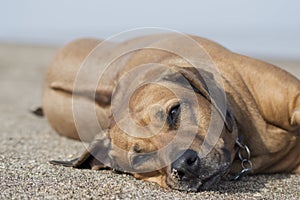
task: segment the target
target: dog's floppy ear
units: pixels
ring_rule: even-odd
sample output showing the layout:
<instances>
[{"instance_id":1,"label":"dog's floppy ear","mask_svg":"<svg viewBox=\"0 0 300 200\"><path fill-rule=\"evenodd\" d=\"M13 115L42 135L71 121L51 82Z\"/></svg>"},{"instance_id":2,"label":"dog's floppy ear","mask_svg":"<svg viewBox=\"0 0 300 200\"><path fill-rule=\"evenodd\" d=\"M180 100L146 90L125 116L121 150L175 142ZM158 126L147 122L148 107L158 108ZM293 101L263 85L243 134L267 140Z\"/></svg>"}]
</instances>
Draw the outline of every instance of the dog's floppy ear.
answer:
<instances>
[{"instance_id":1,"label":"dog's floppy ear","mask_svg":"<svg viewBox=\"0 0 300 200\"><path fill-rule=\"evenodd\" d=\"M222 90L219 85L215 79L213 74L209 72L199 68L191 67L182 67L174 66L173 69L178 72L190 83L190 85L196 93L200 94L213 104L223 119L226 126L230 133L231 132L232 132L234 124L233 123L233 117L230 111L227 107L226 102L226 96L225 91Z\"/></svg>"},{"instance_id":2,"label":"dog's floppy ear","mask_svg":"<svg viewBox=\"0 0 300 200\"><path fill-rule=\"evenodd\" d=\"M192 67L187 67L183 68L179 67L175 67L175 68L190 84L195 92L199 93L203 96L210 101L211 100L208 88L207 86L207 82L210 81L214 80L214 78L212 74L201 69L197 69Z\"/></svg>"},{"instance_id":3,"label":"dog's floppy ear","mask_svg":"<svg viewBox=\"0 0 300 200\"><path fill-rule=\"evenodd\" d=\"M60 165L68 167L81 168L97 170L110 168L110 161L109 157L110 145L110 140L106 135L98 134L93 141L89 146L85 152L78 158L68 161L58 161L54 160L50 161L51 164Z\"/></svg>"},{"instance_id":4,"label":"dog's floppy ear","mask_svg":"<svg viewBox=\"0 0 300 200\"><path fill-rule=\"evenodd\" d=\"M172 68L177 72L176 76L180 75L181 77L180 78L184 77L189 83L195 92L200 94L213 104L220 105L216 107L221 107L220 103L225 102L226 98L224 91L222 91L219 85L215 79L213 74L209 72L199 68L191 67L183 67L173 66Z\"/></svg>"}]
</instances>

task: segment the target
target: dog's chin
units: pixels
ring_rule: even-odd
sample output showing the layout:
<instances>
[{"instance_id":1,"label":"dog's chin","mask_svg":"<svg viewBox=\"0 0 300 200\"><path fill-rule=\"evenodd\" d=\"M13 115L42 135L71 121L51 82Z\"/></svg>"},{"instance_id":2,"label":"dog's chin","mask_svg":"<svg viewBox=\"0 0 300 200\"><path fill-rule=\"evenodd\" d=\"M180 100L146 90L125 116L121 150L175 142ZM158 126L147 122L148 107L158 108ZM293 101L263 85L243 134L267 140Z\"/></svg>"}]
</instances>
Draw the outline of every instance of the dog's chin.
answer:
<instances>
[{"instance_id":1,"label":"dog's chin","mask_svg":"<svg viewBox=\"0 0 300 200\"><path fill-rule=\"evenodd\" d=\"M175 173L170 173L167 178L167 185L172 189L189 192L197 192L209 190L214 186L219 183L220 180L229 172L230 168L230 164L226 163L217 171L210 175L206 177L200 175L196 175L193 177L187 178L185 177L181 178Z\"/></svg>"}]
</instances>

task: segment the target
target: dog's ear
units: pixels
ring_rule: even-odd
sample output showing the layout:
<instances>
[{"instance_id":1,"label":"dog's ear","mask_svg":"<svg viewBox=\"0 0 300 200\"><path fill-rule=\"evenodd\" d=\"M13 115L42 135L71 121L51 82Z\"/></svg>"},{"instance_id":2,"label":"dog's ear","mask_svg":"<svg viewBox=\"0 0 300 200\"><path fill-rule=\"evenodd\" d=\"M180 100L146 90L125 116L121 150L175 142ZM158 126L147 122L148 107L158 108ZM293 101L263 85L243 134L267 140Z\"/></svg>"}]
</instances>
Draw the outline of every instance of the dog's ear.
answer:
<instances>
[{"instance_id":1,"label":"dog's ear","mask_svg":"<svg viewBox=\"0 0 300 200\"><path fill-rule=\"evenodd\" d=\"M194 91L200 94L210 101L211 100L209 90L207 86L208 82L210 82L214 80L214 78L212 74L201 69L197 69L192 67L187 67L183 68L179 67L175 67L175 68L190 84Z\"/></svg>"},{"instance_id":2,"label":"dog's ear","mask_svg":"<svg viewBox=\"0 0 300 200\"><path fill-rule=\"evenodd\" d=\"M226 126L229 131L232 132L233 128L233 117L230 111L227 107L226 102L226 96L225 91L222 90L220 86L215 79L213 74L209 72L199 68L189 67L182 67L174 66L173 69L187 80L192 88L196 93L200 94L215 106L215 107L223 119Z\"/></svg>"},{"instance_id":3,"label":"dog's ear","mask_svg":"<svg viewBox=\"0 0 300 200\"><path fill-rule=\"evenodd\" d=\"M109 169L110 167L109 150L110 152L110 140L106 135L98 134L95 138L91 143L85 152L78 158L68 161L58 161L54 160L50 161L51 164L60 165L68 167L80 168L97 170L102 169Z\"/></svg>"},{"instance_id":4,"label":"dog's ear","mask_svg":"<svg viewBox=\"0 0 300 200\"><path fill-rule=\"evenodd\" d=\"M66 84L63 82L55 81L57 82L53 82L50 84L50 88L54 90L63 92L70 95L74 95L84 97L91 100L92 100L96 101L94 102L101 106L106 106L111 104L111 98L113 89L107 88L103 88L99 87L95 90L90 89L93 87L86 86L75 90L74 89L72 84Z\"/></svg>"},{"instance_id":5,"label":"dog's ear","mask_svg":"<svg viewBox=\"0 0 300 200\"><path fill-rule=\"evenodd\" d=\"M172 78L169 77L168 79L174 79L171 81L176 81L183 78L187 81L195 92L202 95L204 97L213 104L220 105L216 107L221 107L220 103L225 102L226 95L224 91L220 88L220 86L215 79L213 74L209 72L199 68L191 67L182 67L175 66L171 67L176 71ZM176 77L178 78L173 78Z\"/></svg>"}]
</instances>

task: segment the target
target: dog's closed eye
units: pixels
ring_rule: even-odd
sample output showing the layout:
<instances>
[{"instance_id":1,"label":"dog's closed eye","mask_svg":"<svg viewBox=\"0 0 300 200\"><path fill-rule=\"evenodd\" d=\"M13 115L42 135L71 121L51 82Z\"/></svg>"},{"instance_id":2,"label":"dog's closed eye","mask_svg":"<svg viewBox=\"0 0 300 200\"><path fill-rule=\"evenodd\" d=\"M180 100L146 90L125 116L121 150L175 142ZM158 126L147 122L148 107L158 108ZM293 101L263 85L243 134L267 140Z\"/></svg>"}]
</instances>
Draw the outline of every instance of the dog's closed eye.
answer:
<instances>
[{"instance_id":1,"label":"dog's closed eye","mask_svg":"<svg viewBox=\"0 0 300 200\"><path fill-rule=\"evenodd\" d=\"M171 128L175 128L177 124L179 116L181 111L180 104L176 104L178 105L173 106L170 110L168 114L167 120L170 127Z\"/></svg>"}]
</instances>

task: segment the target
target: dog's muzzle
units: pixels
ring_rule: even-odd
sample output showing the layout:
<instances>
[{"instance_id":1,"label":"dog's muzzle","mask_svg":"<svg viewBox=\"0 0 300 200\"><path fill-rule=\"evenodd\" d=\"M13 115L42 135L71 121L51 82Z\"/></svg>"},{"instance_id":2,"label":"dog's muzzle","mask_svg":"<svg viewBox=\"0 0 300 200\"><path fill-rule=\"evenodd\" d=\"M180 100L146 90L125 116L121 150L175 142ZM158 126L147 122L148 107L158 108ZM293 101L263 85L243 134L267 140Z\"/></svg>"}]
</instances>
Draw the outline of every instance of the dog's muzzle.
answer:
<instances>
[{"instance_id":1,"label":"dog's muzzle","mask_svg":"<svg viewBox=\"0 0 300 200\"><path fill-rule=\"evenodd\" d=\"M192 178L200 169L200 159L198 156L197 152L196 152L192 150L187 150L174 162L171 165L172 172L175 171L180 179Z\"/></svg>"},{"instance_id":2,"label":"dog's muzzle","mask_svg":"<svg viewBox=\"0 0 300 200\"><path fill-rule=\"evenodd\" d=\"M206 158L200 159L197 152L193 150L189 149L180 154L182 155L171 164L171 171L167 181L169 186L175 189L186 191L192 191L196 192L202 190L207 190L211 188L215 184L220 181L223 176L228 173L230 166L230 162L222 162L221 164L219 159L213 159L209 160Z\"/></svg>"}]
</instances>

